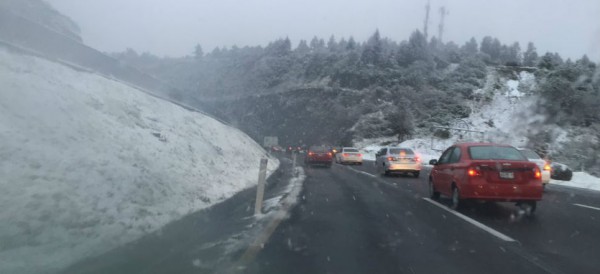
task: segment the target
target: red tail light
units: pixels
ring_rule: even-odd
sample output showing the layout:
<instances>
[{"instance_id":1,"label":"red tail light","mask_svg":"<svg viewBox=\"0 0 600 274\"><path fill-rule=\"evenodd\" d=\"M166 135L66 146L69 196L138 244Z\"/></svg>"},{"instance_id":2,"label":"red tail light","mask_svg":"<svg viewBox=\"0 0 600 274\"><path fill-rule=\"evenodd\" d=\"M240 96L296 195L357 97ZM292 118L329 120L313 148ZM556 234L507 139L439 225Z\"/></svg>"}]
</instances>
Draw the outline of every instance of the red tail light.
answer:
<instances>
[{"instance_id":1,"label":"red tail light","mask_svg":"<svg viewBox=\"0 0 600 274\"><path fill-rule=\"evenodd\" d=\"M361 155L359 152L358 157L362 157L362 153Z\"/></svg>"},{"instance_id":2,"label":"red tail light","mask_svg":"<svg viewBox=\"0 0 600 274\"><path fill-rule=\"evenodd\" d=\"M308 154L309 156L313 156L314 154L311 150Z\"/></svg>"},{"instance_id":3,"label":"red tail light","mask_svg":"<svg viewBox=\"0 0 600 274\"><path fill-rule=\"evenodd\" d=\"M534 178L537 179L541 179L542 175L541 176L541 172L537 166L535 169L534 167Z\"/></svg>"},{"instance_id":4,"label":"red tail light","mask_svg":"<svg viewBox=\"0 0 600 274\"><path fill-rule=\"evenodd\" d=\"M414 159L415 162L420 162L420 158L417 156L415 156Z\"/></svg>"},{"instance_id":5,"label":"red tail light","mask_svg":"<svg viewBox=\"0 0 600 274\"><path fill-rule=\"evenodd\" d=\"M332 153L330 152L327 153L328 156L332 156Z\"/></svg>"},{"instance_id":6,"label":"red tail light","mask_svg":"<svg viewBox=\"0 0 600 274\"><path fill-rule=\"evenodd\" d=\"M479 167L475 167L475 168L472 167L467 170L467 174L471 177L481 176L481 171Z\"/></svg>"},{"instance_id":7,"label":"red tail light","mask_svg":"<svg viewBox=\"0 0 600 274\"><path fill-rule=\"evenodd\" d=\"M388 157L387 160L390 161L395 161L398 159L395 157Z\"/></svg>"},{"instance_id":8,"label":"red tail light","mask_svg":"<svg viewBox=\"0 0 600 274\"><path fill-rule=\"evenodd\" d=\"M344 153L343 155L344 157L348 157L350 155L348 153Z\"/></svg>"}]
</instances>

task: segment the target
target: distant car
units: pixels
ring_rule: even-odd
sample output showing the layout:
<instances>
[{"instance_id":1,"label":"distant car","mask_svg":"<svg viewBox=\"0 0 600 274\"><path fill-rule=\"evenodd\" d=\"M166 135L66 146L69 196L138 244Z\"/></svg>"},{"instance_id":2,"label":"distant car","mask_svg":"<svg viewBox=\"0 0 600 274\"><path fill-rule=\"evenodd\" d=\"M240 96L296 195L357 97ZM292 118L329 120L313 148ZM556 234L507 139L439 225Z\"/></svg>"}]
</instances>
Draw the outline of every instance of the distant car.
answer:
<instances>
[{"instance_id":1,"label":"distant car","mask_svg":"<svg viewBox=\"0 0 600 274\"><path fill-rule=\"evenodd\" d=\"M375 163L377 171L385 175L389 175L395 173L411 174L415 177L419 177L422 166L421 160L412 149L408 148L394 147L383 147L376 154L376 158Z\"/></svg>"},{"instance_id":2,"label":"distant car","mask_svg":"<svg viewBox=\"0 0 600 274\"><path fill-rule=\"evenodd\" d=\"M551 165L552 169L551 170L551 178L555 180L569 181L572 179L573 173L572 169L566 165L561 163L553 162Z\"/></svg>"},{"instance_id":3,"label":"distant car","mask_svg":"<svg viewBox=\"0 0 600 274\"><path fill-rule=\"evenodd\" d=\"M276 146L271 146L271 152L278 153L280 153L284 151L283 147L282 147L278 145L274 145Z\"/></svg>"},{"instance_id":4,"label":"distant car","mask_svg":"<svg viewBox=\"0 0 600 274\"><path fill-rule=\"evenodd\" d=\"M291 154L292 153L304 153L304 147L302 146L288 146L287 150L286 151L286 152Z\"/></svg>"},{"instance_id":5,"label":"distant car","mask_svg":"<svg viewBox=\"0 0 600 274\"><path fill-rule=\"evenodd\" d=\"M524 148L518 148L521 152L528 160L537 164L540 169L542 173L542 183L545 185L549 183L551 176L551 171L552 169L550 163L539 156L537 153L530 149Z\"/></svg>"},{"instance_id":6,"label":"distant car","mask_svg":"<svg viewBox=\"0 0 600 274\"><path fill-rule=\"evenodd\" d=\"M357 148L349 147L344 147L336 154L335 155L335 159L337 163L344 164L355 164L362 165L363 161L362 155Z\"/></svg>"},{"instance_id":7,"label":"distant car","mask_svg":"<svg viewBox=\"0 0 600 274\"><path fill-rule=\"evenodd\" d=\"M333 148L331 149L333 154L335 155L342 150L342 147L337 146L333 146L335 147L331 147Z\"/></svg>"},{"instance_id":8,"label":"distant car","mask_svg":"<svg viewBox=\"0 0 600 274\"><path fill-rule=\"evenodd\" d=\"M323 146L311 146L308 150L308 152L305 157L305 164L309 167L313 165L323 165L329 167L331 167L333 160L333 154L329 147Z\"/></svg>"},{"instance_id":9,"label":"distant car","mask_svg":"<svg viewBox=\"0 0 600 274\"><path fill-rule=\"evenodd\" d=\"M491 201L515 202L530 214L534 212L538 201L542 199L543 188L541 170L535 163L531 162L517 149L508 145L485 143L463 143L454 145L444 151L439 160L431 160L430 162L433 166L429 179L429 191L432 199L437 199L442 195L451 197L451 207L456 209L463 200L468 199Z\"/></svg>"}]
</instances>

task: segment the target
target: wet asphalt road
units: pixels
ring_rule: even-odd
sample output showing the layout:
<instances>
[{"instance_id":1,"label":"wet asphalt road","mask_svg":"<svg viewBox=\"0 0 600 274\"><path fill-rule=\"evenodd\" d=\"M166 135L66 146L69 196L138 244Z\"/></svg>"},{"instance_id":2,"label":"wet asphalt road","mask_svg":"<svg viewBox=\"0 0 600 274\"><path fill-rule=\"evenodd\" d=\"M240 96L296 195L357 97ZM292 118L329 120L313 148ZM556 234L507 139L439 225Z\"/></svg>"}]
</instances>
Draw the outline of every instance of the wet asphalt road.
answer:
<instances>
[{"instance_id":1,"label":"wet asphalt road","mask_svg":"<svg viewBox=\"0 0 600 274\"><path fill-rule=\"evenodd\" d=\"M61 273L478 273L600 273L600 209L600 193L550 185L547 189L534 217L525 217L512 203L469 203L457 212L448 209L449 199L442 197L439 203L426 200L428 169L423 170L419 179L408 176L386 177L376 174L371 161L361 166L347 166L335 164L330 168L305 168L306 178L298 204L291 208L289 218L274 223L265 218L265 226L257 225L251 217L256 188L248 189L209 209L197 212L168 225L158 233L154 233L134 242L72 265ZM291 175L291 161L284 159L280 170L268 180L266 198L273 197L285 189ZM244 254L249 254L249 242L242 239L262 234L265 227L273 227L265 241L243 261ZM231 248L231 241L245 243ZM253 235L249 230L258 230Z\"/></svg>"},{"instance_id":2,"label":"wet asphalt road","mask_svg":"<svg viewBox=\"0 0 600 274\"><path fill-rule=\"evenodd\" d=\"M280 224L256 258L242 271L248 273L598 273L600 266L600 211L576 205L585 205L600 208L600 193L555 186L548 187L534 217L526 217L511 203L469 203L458 212L502 234L507 238L499 238L488 231L458 217L446 209L449 199L442 198L437 205L424 199L427 195L427 178L430 170L423 171L419 179L408 176L386 177L376 174L371 161L362 166L344 166L336 164L331 168L306 168L307 177L300 202L292 211L290 218Z\"/></svg>"}]
</instances>

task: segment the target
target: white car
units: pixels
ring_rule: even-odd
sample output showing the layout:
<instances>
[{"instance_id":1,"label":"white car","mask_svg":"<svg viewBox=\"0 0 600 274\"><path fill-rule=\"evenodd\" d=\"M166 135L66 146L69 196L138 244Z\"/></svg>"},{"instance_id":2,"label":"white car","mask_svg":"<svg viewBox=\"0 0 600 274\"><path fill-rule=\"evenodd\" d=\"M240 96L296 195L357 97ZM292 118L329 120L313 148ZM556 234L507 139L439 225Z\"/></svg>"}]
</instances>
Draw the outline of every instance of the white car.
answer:
<instances>
[{"instance_id":1,"label":"white car","mask_svg":"<svg viewBox=\"0 0 600 274\"><path fill-rule=\"evenodd\" d=\"M357 148L349 147L343 147L340 151L336 153L335 159L337 163L344 164L348 163L351 164L355 164L362 165L363 161L362 155Z\"/></svg>"},{"instance_id":2,"label":"white car","mask_svg":"<svg viewBox=\"0 0 600 274\"><path fill-rule=\"evenodd\" d=\"M419 177L422 166L421 160L412 149L397 147L384 147L377 152L375 164L378 172L388 175L392 173L411 173L415 177Z\"/></svg>"},{"instance_id":3,"label":"white car","mask_svg":"<svg viewBox=\"0 0 600 274\"><path fill-rule=\"evenodd\" d=\"M541 158L537 153L530 149L524 148L519 148L519 149L524 156L530 161L536 163L540 169L542 174L542 182L544 186L549 183L551 176L551 170L552 170L551 166L549 162Z\"/></svg>"}]
</instances>

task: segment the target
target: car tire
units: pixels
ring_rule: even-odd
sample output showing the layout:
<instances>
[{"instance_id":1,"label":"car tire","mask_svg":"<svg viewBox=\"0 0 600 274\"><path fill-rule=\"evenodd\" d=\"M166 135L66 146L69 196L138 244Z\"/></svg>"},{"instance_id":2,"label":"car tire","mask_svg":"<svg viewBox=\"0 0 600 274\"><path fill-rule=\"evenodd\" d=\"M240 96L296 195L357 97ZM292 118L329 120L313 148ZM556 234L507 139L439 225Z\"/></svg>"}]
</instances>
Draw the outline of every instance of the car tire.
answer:
<instances>
[{"instance_id":1,"label":"car tire","mask_svg":"<svg viewBox=\"0 0 600 274\"><path fill-rule=\"evenodd\" d=\"M450 208L454 210L460 209L459 208L461 204L460 191L455 185L452 190L451 201Z\"/></svg>"},{"instance_id":2,"label":"car tire","mask_svg":"<svg viewBox=\"0 0 600 274\"><path fill-rule=\"evenodd\" d=\"M535 201L526 201L528 202L524 202L520 203L519 207L524 211L525 216L530 217L534 216L534 214L537 208L537 202Z\"/></svg>"},{"instance_id":3,"label":"car tire","mask_svg":"<svg viewBox=\"0 0 600 274\"><path fill-rule=\"evenodd\" d=\"M430 198L434 200L439 200L440 196L440 192L437 192L434 187L432 179L430 177L429 182L429 190Z\"/></svg>"}]
</instances>

